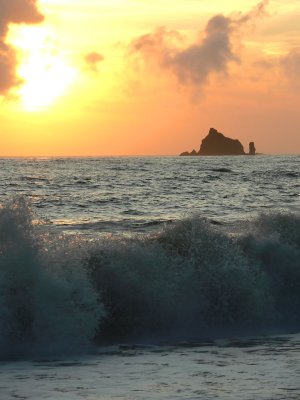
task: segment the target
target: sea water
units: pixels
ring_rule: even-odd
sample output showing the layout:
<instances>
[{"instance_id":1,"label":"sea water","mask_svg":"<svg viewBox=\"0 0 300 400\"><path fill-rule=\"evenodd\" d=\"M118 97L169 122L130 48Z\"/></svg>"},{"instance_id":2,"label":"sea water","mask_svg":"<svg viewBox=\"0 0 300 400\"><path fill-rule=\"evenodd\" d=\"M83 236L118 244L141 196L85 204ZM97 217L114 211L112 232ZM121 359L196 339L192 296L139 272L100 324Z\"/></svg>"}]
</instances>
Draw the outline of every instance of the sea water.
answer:
<instances>
[{"instance_id":1,"label":"sea water","mask_svg":"<svg viewBox=\"0 0 300 400\"><path fill-rule=\"evenodd\" d=\"M14 195L23 194L29 201L37 216L65 230L74 230L92 233L148 230L149 226L180 219L198 213L202 216L224 222L248 219L263 211L299 211L299 165L300 161L299 156L265 156L247 157L154 157L66 159L62 158L34 159L10 159L0 160L0 201L4 202Z\"/></svg>"},{"instance_id":2,"label":"sea water","mask_svg":"<svg viewBox=\"0 0 300 400\"><path fill-rule=\"evenodd\" d=\"M0 385L0 400L20 398L41 399L85 398L90 399L186 399L297 399L300 395L299 381L300 273L300 156L242 156L236 157L54 158L0 159Z\"/></svg>"}]
</instances>

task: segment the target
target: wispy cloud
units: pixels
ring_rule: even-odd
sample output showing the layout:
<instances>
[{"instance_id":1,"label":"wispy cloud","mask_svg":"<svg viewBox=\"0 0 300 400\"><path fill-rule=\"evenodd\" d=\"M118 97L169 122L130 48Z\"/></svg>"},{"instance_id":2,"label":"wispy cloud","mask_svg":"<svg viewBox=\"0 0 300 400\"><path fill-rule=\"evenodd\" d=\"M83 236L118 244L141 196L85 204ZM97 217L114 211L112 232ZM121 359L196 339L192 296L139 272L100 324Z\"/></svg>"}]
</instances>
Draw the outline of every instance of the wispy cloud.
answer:
<instances>
[{"instance_id":1,"label":"wispy cloud","mask_svg":"<svg viewBox=\"0 0 300 400\"><path fill-rule=\"evenodd\" d=\"M198 89L206 84L212 74L227 75L228 73L229 64L233 62L238 63L240 60L234 45L234 38L237 31L243 26L249 23L253 23L258 18L267 15L267 9L268 1L264 1L256 5L248 14L236 14L233 16L226 16L219 14L212 17L208 22L203 32L200 32L196 41L190 45L184 46L184 39L179 31L170 31L165 28L160 28L155 31L136 38L130 45L130 54L137 55L148 65L156 64L161 68L173 73L181 84L197 86Z\"/></svg>"},{"instance_id":2,"label":"wispy cloud","mask_svg":"<svg viewBox=\"0 0 300 400\"><path fill-rule=\"evenodd\" d=\"M295 49L294 49L287 54L287 55L283 57L281 61L281 65L283 68L288 77L292 79L296 79L300 81L300 47Z\"/></svg>"},{"instance_id":3,"label":"wispy cloud","mask_svg":"<svg viewBox=\"0 0 300 400\"><path fill-rule=\"evenodd\" d=\"M17 24L33 24L42 22L44 18L38 9L36 0L0 0L0 95L6 95L11 88L19 84L20 82L16 75L17 56L14 48L10 45L6 43L6 39L9 25L12 23Z\"/></svg>"}]
</instances>

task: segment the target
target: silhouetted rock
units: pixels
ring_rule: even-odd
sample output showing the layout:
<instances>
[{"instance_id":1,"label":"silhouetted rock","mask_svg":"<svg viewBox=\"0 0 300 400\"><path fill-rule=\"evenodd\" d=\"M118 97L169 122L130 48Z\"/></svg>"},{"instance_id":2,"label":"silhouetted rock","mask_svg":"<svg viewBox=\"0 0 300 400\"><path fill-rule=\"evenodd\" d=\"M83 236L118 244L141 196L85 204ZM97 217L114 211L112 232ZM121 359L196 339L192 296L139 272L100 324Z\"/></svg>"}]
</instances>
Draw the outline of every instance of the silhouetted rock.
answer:
<instances>
[{"instance_id":1,"label":"silhouetted rock","mask_svg":"<svg viewBox=\"0 0 300 400\"><path fill-rule=\"evenodd\" d=\"M180 156L196 156L200 155L196 152L195 148L192 152L187 152L187 151L180 154Z\"/></svg>"},{"instance_id":2,"label":"silhouetted rock","mask_svg":"<svg viewBox=\"0 0 300 400\"><path fill-rule=\"evenodd\" d=\"M250 142L249 145L249 155L254 155L256 154L256 150L254 142Z\"/></svg>"},{"instance_id":3,"label":"silhouetted rock","mask_svg":"<svg viewBox=\"0 0 300 400\"><path fill-rule=\"evenodd\" d=\"M202 143L200 148L199 155L244 155L245 153L242 144L237 140L232 139L225 136L213 128L211 128L208 135L203 139Z\"/></svg>"},{"instance_id":4,"label":"silhouetted rock","mask_svg":"<svg viewBox=\"0 0 300 400\"><path fill-rule=\"evenodd\" d=\"M196 156L235 155L244 155L248 154L251 155L255 155L256 153L254 142L250 142L249 147L249 153L245 153L243 146L239 140L230 138L225 136L214 128L210 128L208 135L203 139L199 152L194 151L190 152L184 152L179 155L184 156Z\"/></svg>"}]
</instances>

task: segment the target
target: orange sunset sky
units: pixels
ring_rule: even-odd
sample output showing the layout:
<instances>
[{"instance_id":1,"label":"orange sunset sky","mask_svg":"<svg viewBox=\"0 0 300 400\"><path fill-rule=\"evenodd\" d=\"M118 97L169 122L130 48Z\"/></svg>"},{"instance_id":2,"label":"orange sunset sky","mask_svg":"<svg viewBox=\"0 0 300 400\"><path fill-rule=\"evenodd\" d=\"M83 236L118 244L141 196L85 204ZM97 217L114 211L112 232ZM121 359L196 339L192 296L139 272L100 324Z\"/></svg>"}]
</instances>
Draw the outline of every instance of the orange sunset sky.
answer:
<instances>
[{"instance_id":1,"label":"orange sunset sky","mask_svg":"<svg viewBox=\"0 0 300 400\"><path fill-rule=\"evenodd\" d=\"M85 0L0 0L0 156L151 155L175 155L186 150L199 149L200 143L212 126L228 136L239 139L247 150L249 141L255 141L257 151L265 153L300 153L300 0L241 1L233 0Z\"/></svg>"}]
</instances>

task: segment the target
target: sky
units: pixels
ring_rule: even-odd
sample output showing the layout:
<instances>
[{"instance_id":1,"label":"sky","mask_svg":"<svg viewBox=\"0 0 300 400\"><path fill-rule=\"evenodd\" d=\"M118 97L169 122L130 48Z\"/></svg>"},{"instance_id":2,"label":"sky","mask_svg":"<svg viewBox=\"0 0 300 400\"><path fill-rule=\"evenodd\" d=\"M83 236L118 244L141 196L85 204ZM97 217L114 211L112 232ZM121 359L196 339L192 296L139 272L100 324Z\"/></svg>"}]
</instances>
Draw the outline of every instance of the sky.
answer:
<instances>
[{"instance_id":1,"label":"sky","mask_svg":"<svg viewBox=\"0 0 300 400\"><path fill-rule=\"evenodd\" d=\"M239 139L247 151L249 141L254 141L258 152L269 154L300 154L300 0L251 1L218 0L89 0L0 0L0 156L61 156L176 155L186 150L199 149L201 142L212 126L232 138Z\"/></svg>"}]
</instances>

